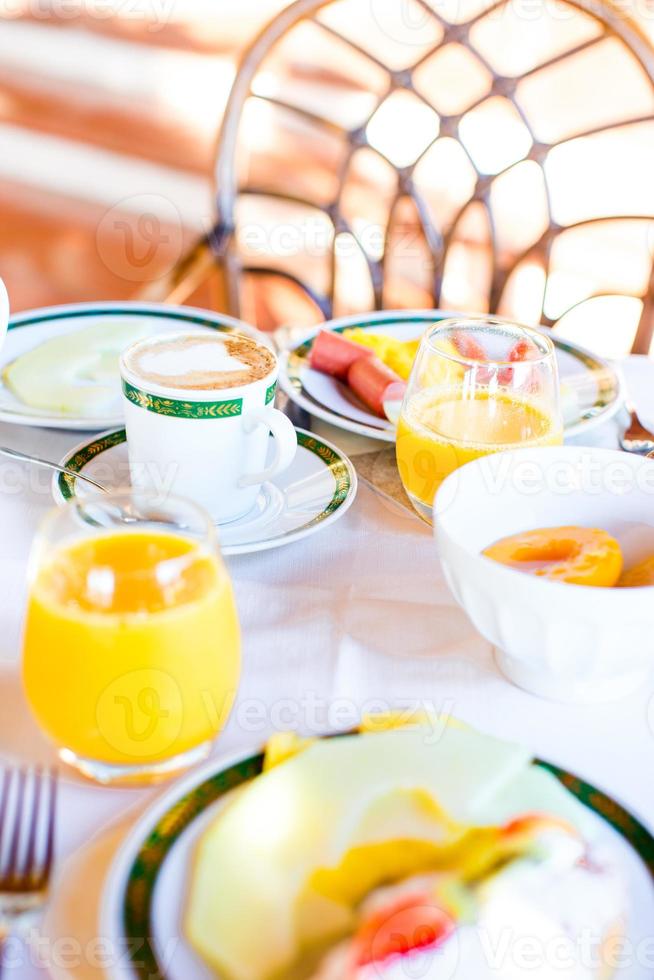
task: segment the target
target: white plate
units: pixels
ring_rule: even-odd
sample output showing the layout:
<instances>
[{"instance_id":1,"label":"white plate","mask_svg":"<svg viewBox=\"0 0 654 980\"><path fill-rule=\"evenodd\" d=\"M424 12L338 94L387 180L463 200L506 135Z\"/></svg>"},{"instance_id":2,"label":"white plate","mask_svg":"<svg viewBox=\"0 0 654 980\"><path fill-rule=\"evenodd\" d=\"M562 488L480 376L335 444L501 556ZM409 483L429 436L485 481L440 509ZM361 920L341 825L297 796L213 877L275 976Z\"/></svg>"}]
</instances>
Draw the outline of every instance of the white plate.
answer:
<instances>
[{"instance_id":1,"label":"white plate","mask_svg":"<svg viewBox=\"0 0 654 980\"><path fill-rule=\"evenodd\" d=\"M97 431L123 425L123 414L120 403L120 387L116 385L116 411L105 418L85 418L33 409L21 402L2 381L1 375L4 368L18 357L35 348L45 341L77 331L104 321L118 322L141 321L151 322L156 332L174 332L182 330L214 330L243 333L257 338L259 342L269 345L268 339L253 328L234 318L194 308L135 302L104 302L60 306L25 312L12 317L4 343L0 350L0 421L14 424L72 430Z\"/></svg>"},{"instance_id":2,"label":"white plate","mask_svg":"<svg viewBox=\"0 0 654 980\"><path fill-rule=\"evenodd\" d=\"M220 763L215 760L174 784L139 820L121 847L106 883L100 910L100 933L116 953L113 967L107 971L110 980L142 980L154 974L162 980L216 980L216 975L196 954L184 937L183 922L189 871L194 851L202 832L225 802L229 791L254 777L262 764L259 755ZM651 858L654 840L633 818L602 793L563 772L556 772L571 792L594 810L590 817L597 831L597 843L609 852L625 875L629 890L629 923L626 936L633 944L649 943L654 919L654 886L652 876L645 863L645 853ZM619 971L615 980L651 980L651 971L640 963ZM151 936L151 944L140 946L135 956L143 965L135 969L127 953L129 936ZM608 818L621 825L620 834L609 825ZM640 856L628 838L641 849Z\"/></svg>"},{"instance_id":3,"label":"white plate","mask_svg":"<svg viewBox=\"0 0 654 980\"><path fill-rule=\"evenodd\" d=\"M222 552L228 556L266 550L297 541L330 525L345 514L353 502L357 491L357 476L351 461L330 443L298 428L298 452L290 468L262 487L255 509L240 520L221 526L219 532ZM125 429L102 433L94 439L84 441L68 453L60 463L75 472L84 473L109 489L130 487L130 480ZM55 500L60 505L77 495L87 497L96 493L92 487L63 474L54 476L52 487Z\"/></svg>"},{"instance_id":4,"label":"white plate","mask_svg":"<svg viewBox=\"0 0 654 980\"><path fill-rule=\"evenodd\" d=\"M331 321L314 330L292 349L280 355L280 385L292 401L313 415L341 428L369 437L389 442L395 442L395 426L370 413L342 382L311 369L309 359L313 339L321 329L341 331L355 327L405 340L418 339L429 325L457 314L441 311L424 311L390 311L353 316ZM620 375L611 364L579 346L548 333L556 347L563 393L563 405L566 437L577 436L606 421L618 412L623 402Z\"/></svg>"},{"instance_id":5,"label":"white plate","mask_svg":"<svg viewBox=\"0 0 654 980\"><path fill-rule=\"evenodd\" d=\"M43 963L53 980L106 980L106 970L111 966L113 954L100 937L99 924L99 909L102 890L118 849L135 823L137 815L99 834L60 864L52 886L44 919L39 928L41 942L39 948ZM72 956L62 954L62 949L70 949L71 939L75 946Z\"/></svg>"}]
</instances>

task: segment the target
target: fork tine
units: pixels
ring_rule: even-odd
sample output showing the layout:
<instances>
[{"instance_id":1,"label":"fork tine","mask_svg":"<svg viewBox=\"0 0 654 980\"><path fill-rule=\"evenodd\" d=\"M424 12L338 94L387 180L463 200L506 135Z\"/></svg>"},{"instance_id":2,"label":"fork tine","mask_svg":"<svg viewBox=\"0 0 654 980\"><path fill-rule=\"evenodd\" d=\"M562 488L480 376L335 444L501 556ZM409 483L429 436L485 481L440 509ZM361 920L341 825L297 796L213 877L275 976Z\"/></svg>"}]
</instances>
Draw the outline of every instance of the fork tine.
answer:
<instances>
[{"instance_id":1,"label":"fork tine","mask_svg":"<svg viewBox=\"0 0 654 980\"><path fill-rule=\"evenodd\" d=\"M18 872L18 863L20 844L21 826L23 822L24 796L25 797L26 774L25 770L21 769L17 771L17 777L18 783L16 797L16 802L8 861L5 874L10 881L16 879Z\"/></svg>"},{"instance_id":2,"label":"fork tine","mask_svg":"<svg viewBox=\"0 0 654 980\"><path fill-rule=\"evenodd\" d=\"M2 855L3 831L5 824L5 816L8 804L9 794L12 780L13 770L5 768L2 773L3 777L2 782L2 795L0 798L0 865L1 863Z\"/></svg>"},{"instance_id":3,"label":"fork tine","mask_svg":"<svg viewBox=\"0 0 654 980\"><path fill-rule=\"evenodd\" d=\"M33 877L36 852L36 848L39 825L40 804L41 800L43 779L43 772L42 767L37 766L34 772L33 781L34 786L31 811L31 817L28 840L24 863L24 873L26 877Z\"/></svg>"},{"instance_id":4,"label":"fork tine","mask_svg":"<svg viewBox=\"0 0 654 980\"><path fill-rule=\"evenodd\" d=\"M48 807L46 848L40 881L41 886L45 886L48 882L53 864L55 836L56 828L56 816L58 785L57 772L55 768L49 769L48 791Z\"/></svg>"},{"instance_id":5,"label":"fork tine","mask_svg":"<svg viewBox=\"0 0 654 980\"><path fill-rule=\"evenodd\" d=\"M32 770L7 768L3 770L0 797L0 890L5 889L28 892L44 890L49 880L53 863L56 825L57 773L55 769L47 769L39 766ZM31 785L32 790L29 796L27 790Z\"/></svg>"}]
</instances>

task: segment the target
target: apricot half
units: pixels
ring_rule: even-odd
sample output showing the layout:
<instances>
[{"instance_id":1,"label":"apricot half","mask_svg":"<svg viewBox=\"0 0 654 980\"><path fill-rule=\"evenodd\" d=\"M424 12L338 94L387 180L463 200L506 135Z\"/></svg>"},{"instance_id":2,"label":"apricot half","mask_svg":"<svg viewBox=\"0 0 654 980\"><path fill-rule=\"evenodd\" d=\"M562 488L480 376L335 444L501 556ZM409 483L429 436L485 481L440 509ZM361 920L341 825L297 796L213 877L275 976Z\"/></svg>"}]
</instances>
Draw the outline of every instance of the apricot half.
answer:
<instances>
[{"instance_id":1,"label":"apricot half","mask_svg":"<svg viewBox=\"0 0 654 980\"><path fill-rule=\"evenodd\" d=\"M623 573L618 583L618 587L637 587L650 586L654 585L654 556L653 555Z\"/></svg>"},{"instance_id":2,"label":"apricot half","mask_svg":"<svg viewBox=\"0 0 654 980\"><path fill-rule=\"evenodd\" d=\"M546 528L523 532L500 540L485 550L484 555L500 563L527 573L560 582L597 587L614 587L619 579L624 565L619 543L605 531L584 527L568 526L557 528Z\"/></svg>"}]
</instances>

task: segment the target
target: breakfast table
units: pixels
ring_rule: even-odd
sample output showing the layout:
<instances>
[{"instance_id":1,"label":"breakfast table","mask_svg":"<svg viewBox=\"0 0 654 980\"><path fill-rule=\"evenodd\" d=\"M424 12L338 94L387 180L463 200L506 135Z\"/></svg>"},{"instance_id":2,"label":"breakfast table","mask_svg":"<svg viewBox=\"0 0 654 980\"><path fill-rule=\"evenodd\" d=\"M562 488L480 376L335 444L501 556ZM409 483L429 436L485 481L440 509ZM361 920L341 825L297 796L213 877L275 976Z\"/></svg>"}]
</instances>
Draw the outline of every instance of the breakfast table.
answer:
<instances>
[{"instance_id":1,"label":"breakfast table","mask_svg":"<svg viewBox=\"0 0 654 980\"><path fill-rule=\"evenodd\" d=\"M362 481L356 502L344 518L321 534L277 550L228 558L243 630L243 677L231 720L215 746L216 756L232 755L259 747L273 731L292 729L309 734L352 728L363 714L376 711L425 709L458 717L493 734L526 743L539 757L560 765L605 790L654 830L654 686L644 688L625 700L601 705L564 705L538 699L508 684L495 665L492 648L476 631L448 592L430 529L407 510L380 495ZM19 664L28 557L39 521L52 505L50 473L6 460L0 463L2 547L0 562L0 758L7 763L55 763L54 752L30 716L21 688ZM100 789L63 770L60 785L57 855L58 872L66 876L69 857L116 825L126 826L147 804L158 790ZM79 433L1 425L0 443L57 461L80 439ZM654 360L633 356L622 364L629 392L646 424L654 425ZM52 945L11 943L6 952L6 975L17 980L33 980L47 975L46 962L55 955ZM71 956L69 976L78 975L75 959L75 923L61 924L57 977L66 976L66 955ZM370 446L363 439L316 422L313 427L353 457ZM584 443L616 448L620 419L613 419L584 436ZM58 887L55 879L52 905L57 903Z\"/></svg>"}]
</instances>

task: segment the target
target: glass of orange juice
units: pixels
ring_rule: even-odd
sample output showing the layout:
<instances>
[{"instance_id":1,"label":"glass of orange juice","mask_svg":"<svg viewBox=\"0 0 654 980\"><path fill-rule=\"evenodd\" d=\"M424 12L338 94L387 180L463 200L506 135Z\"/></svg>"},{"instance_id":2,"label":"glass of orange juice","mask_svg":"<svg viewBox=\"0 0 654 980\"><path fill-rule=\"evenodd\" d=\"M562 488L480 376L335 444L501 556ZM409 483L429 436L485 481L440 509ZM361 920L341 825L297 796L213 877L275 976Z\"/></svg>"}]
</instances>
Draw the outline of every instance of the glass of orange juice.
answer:
<instances>
[{"instance_id":1,"label":"glass of orange juice","mask_svg":"<svg viewBox=\"0 0 654 980\"><path fill-rule=\"evenodd\" d=\"M432 505L437 491L447 476L459 467L481 456L523 446L540 446L562 444L563 434L557 361L553 342L541 331L492 317L470 317L442 321L427 331L422 340L403 403L397 434L397 462L403 485L417 513L427 522L432 523Z\"/></svg>"},{"instance_id":2,"label":"glass of orange juice","mask_svg":"<svg viewBox=\"0 0 654 980\"><path fill-rule=\"evenodd\" d=\"M87 776L103 783L147 783L173 775L205 757L226 721L235 698L240 674L240 631L231 583L221 557L210 517L192 503L168 496L164 501L135 491L76 499L47 517L34 547L30 576L30 590L24 639L23 674L26 695L37 721L58 747L61 758Z\"/></svg>"}]
</instances>

